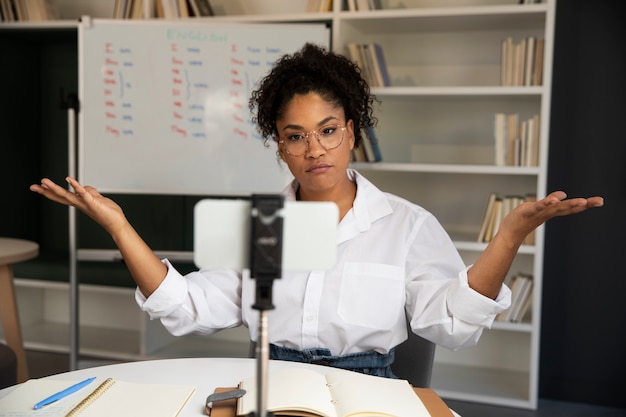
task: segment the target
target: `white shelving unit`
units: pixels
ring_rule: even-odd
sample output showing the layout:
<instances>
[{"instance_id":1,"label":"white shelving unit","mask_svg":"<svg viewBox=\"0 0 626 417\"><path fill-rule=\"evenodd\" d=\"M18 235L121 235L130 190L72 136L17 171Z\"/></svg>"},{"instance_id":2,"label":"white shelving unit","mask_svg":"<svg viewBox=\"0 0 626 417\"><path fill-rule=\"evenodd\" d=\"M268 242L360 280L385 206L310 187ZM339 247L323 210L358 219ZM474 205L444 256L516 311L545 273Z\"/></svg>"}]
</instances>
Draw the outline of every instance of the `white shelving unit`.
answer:
<instances>
[{"instance_id":1,"label":"white shelving unit","mask_svg":"<svg viewBox=\"0 0 626 417\"><path fill-rule=\"evenodd\" d=\"M384 10L349 12L344 1L335 1L333 12L303 13L306 1L300 0L286 3L278 0L212 0L215 10L222 15L210 19L216 21L267 22L326 22L332 29L332 48L340 52L348 42L377 42L383 47L392 81L392 87L372 89L380 100L378 135L384 162L376 163L354 163L355 167L383 189L414 201L434 213L451 235L466 262L471 264L486 246L476 240L488 193L495 191L503 195L534 193L540 197L546 195L547 161L555 7L555 0L548 0L538 4L521 5L515 0L382 0ZM535 276L531 323L495 323L492 330L486 330L477 347L455 352L437 349L432 386L442 397L525 408L537 408L543 253L543 227L536 231L536 244L522 246L511 270L530 272ZM208 348L209 341L192 337L176 338L166 335L158 323L152 323L135 307L132 290L81 285L81 353L119 359L210 354L247 355L246 332L230 331L212 338L213 348ZM21 309L27 347L67 351L66 312L58 307L67 305L67 285L21 279L17 283ZM493 117L496 112L519 113L521 118L539 114L541 119L539 166L535 167L499 167L494 164ZM507 37L520 38L533 35L545 39L543 85L530 87L500 87L500 44ZM58 22L1 24L0 31L7 28L27 31L37 28L71 30L77 23L67 20ZM108 314L111 305L119 306L120 316ZM64 15L81 16L81 10L71 10ZM42 304L42 312L30 307Z\"/></svg>"},{"instance_id":2,"label":"white shelving unit","mask_svg":"<svg viewBox=\"0 0 626 417\"><path fill-rule=\"evenodd\" d=\"M515 1L409 1L402 2L407 8L365 12L338 12L333 33L333 47L339 51L348 42L378 42L383 48L391 79L391 87L372 89L381 101L378 133L383 159L382 163L359 163L354 165L382 189L398 194L425 207L436 215L450 234L467 264L471 264L487 245L476 242L484 207L489 193L496 192L502 195L535 193L543 197L546 192L548 136L551 83L551 64L555 2L519 6ZM532 323L495 323L492 329L485 331L476 347L454 352L441 348L437 349L432 386L442 397L527 408L537 408L541 291L543 256L543 229L537 231L535 245L521 248L510 272L526 271L534 275ZM542 119L540 161L537 167L499 167L494 164L493 116L497 112L518 113L522 119L539 113ZM530 35L545 39L544 73L543 85L530 87L500 87L501 41L510 36L517 40ZM390 7L398 2L388 1Z\"/></svg>"},{"instance_id":3,"label":"white shelving unit","mask_svg":"<svg viewBox=\"0 0 626 417\"><path fill-rule=\"evenodd\" d=\"M209 337L194 336L178 337L173 336L166 331L159 321L151 321L146 314L139 310L134 300L134 289L86 284L80 284L80 355L106 360L138 360L173 357L248 357L250 343L247 330L243 327L225 330ZM25 347L29 349L68 353L70 336L69 319L70 293L69 284L31 279L15 278L15 284ZM4 335L0 331L0 339Z\"/></svg>"}]
</instances>

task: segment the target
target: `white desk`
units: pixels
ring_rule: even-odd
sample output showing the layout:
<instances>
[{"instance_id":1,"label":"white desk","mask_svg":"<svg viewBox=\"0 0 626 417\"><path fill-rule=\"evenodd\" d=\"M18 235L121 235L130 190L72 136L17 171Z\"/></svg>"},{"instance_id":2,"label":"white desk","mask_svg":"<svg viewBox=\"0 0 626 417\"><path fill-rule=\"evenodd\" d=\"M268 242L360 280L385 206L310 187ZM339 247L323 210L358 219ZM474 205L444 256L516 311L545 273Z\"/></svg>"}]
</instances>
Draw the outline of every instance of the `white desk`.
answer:
<instances>
[{"instance_id":1,"label":"white desk","mask_svg":"<svg viewBox=\"0 0 626 417\"><path fill-rule=\"evenodd\" d=\"M83 369L46 377L51 379L82 380L92 376L101 377L109 377L120 380L139 383L160 383L190 385L196 386L196 391L183 410L179 417L200 416L206 416L205 409L206 397L218 387L236 386L242 379L255 375L256 369L256 360L244 358L181 358L131 362ZM303 366L316 369L320 371L327 370L327 367L283 361L270 361L269 370L285 367ZM10 392L15 387L10 387L0 391L0 399Z\"/></svg>"},{"instance_id":2,"label":"white desk","mask_svg":"<svg viewBox=\"0 0 626 417\"><path fill-rule=\"evenodd\" d=\"M25 382L28 378L28 372L18 311L13 280L12 264L30 259L36 257L39 251L39 246L37 243L22 239L6 238L0 238L0 317L3 326L5 338L8 346L12 348L17 357L17 376L18 382Z\"/></svg>"},{"instance_id":3,"label":"white desk","mask_svg":"<svg viewBox=\"0 0 626 417\"><path fill-rule=\"evenodd\" d=\"M245 358L179 358L132 362L88 368L50 376L46 378L79 381L93 376L100 377L109 377L130 382L143 383L161 383L191 385L196 386L196 391L182 411L179 417L202 416L206 417L205 410L206 397L218 387L235 387L242 379L255 375L256 369L256 360ZM323 372L337 369L324 366L285 361L270 360L268 372L287 367L303 367ZM0 391L0 399L12 391L15 387L10 387ZM454 416L461 417L453 411Z\"/></svg>"}]
</instances>

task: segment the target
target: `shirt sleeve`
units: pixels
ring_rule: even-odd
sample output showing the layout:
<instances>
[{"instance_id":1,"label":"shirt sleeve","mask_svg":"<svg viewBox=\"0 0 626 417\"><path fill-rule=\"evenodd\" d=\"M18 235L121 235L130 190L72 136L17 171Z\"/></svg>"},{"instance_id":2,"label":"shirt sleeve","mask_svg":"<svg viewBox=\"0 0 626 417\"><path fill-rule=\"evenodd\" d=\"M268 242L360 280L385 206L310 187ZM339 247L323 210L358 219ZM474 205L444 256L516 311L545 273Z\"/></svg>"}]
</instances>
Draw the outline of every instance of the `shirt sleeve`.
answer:
<instances>
[{"instance_id":1,"label":"shirt sleeve","mask_svg":"<svg viewBox=\"0 0 626 417\"><path fill-rule=\"evenodd\" d=\"M407 302L406 307L412 329L416 334L452 350L473 346L478 342L484 328L491 326L497 314L509 307L511 300L510 289L503 284L496 299L490 299L470 288L468 284L467 267L463 262L453 243L443 228L433 216L429 216L417 225L407 259Z\"/></svg>"},{"instance_id":2,"label":"shirt sleeve","mask_svg":"<svg viewBox=\"0 0 626 417\"><path fill-rule=\"evenodd\" d=\"M137 288L135 292L135 298L138 305L142 310L147 312L151 319L159 319L170 333L177 336L193 333L206 334L212 334L221 329L235 327L241 324L241 275L235 271L227 270L205 270L195 271L183 276L174 268L168 260L161 261L168 267L168 272L165 278L158 288L147 298Z\"/></svg>"}]
</instances>

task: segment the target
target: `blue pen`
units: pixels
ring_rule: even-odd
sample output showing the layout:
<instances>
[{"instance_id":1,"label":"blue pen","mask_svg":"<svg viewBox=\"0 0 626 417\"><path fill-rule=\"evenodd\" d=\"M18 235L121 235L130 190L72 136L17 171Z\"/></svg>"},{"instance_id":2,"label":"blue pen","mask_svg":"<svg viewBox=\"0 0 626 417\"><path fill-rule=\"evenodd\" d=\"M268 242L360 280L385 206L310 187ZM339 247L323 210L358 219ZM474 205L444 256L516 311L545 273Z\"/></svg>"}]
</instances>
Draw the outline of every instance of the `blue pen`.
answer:
<instances>
[{"instance_id":1,"label":"blue pen","mask_svg":"<svg viewBox=\"0 0 626 417\"><path fill-rule=\"evenodd\" d=\"M64 398L90 384L97 377L92 377L87 379L69 387L46 398L34 405L33 409L37 410L45 406Z\"/></svg>"}]
</instances>

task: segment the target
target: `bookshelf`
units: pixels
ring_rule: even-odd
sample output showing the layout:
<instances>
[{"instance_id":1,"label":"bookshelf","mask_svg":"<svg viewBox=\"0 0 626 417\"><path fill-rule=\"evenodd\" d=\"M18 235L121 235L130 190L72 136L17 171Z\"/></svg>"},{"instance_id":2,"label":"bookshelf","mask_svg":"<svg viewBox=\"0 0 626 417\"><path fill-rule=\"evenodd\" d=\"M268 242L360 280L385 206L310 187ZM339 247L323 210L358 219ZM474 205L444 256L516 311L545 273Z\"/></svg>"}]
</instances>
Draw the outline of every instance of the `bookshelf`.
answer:
<instances>
[{"instance_id":1,"label":"bookshelf","mask_svg":"<svg viewBox=\"0 0 626 417\"><path fill-rule=\"evenodd\" d=\"M476 240L489 193L546 195L547 161L555 6L555 0L548 0L538 4L519 4L514 0L382 0L383 10L349 11L347 1L335 1L330 12L304 13L307 0L285 3L278 0L211 0L216 16L207 19L225 22L325 22L332 30L332 48L340 52L350 42L377 43L383 47L391 81L391 86L372 88L380 100L378 138L383 160L375 163L359 162L352 165L383 189L397 194L417 203L434 213L448 231L467 264L471 264L487 245ZM536 409L538 392L542 270L543 262L543 227L537 230L534 246L523 244L509 274L521 272L533 275L531 322L495 322L492 329L486 330L477 347L455 352L437 348L432 387L444 398ZM111 335L95 349L97 338L84 341L88 353L115 358L134 358L208 354L213 342L189 338L170 338L161 336L158 323L151 323L133 306L132 291L82 283L80 290L92 295L107 294L106 299L129 302L128 317L135 317L121 326L117 319L81 323L83 339L103 328L129 341L122 352ZM70 57L76 53L76 18L92 11L101 18L112 17L114 0L106 8L102 2L92 0L78 4L60 0L56 9L61 20L45 22L0 23L1 45L30 44L33 62L44 57L63 79L62 64L54 61L50 51L61 50ZM537 113L541 119L538 166L497 166L494 157L494 117L496 113L516 113L526 120ZM518 40L529 35L545 40L542 86L501 86L501 42L508 37ZM68 290L66 284L20 278L17 297L43 299L52 304L59 304ZM61 340L45 340L46 331L31 332L27 329L25 333L26 344L37 348L68 349ZM25 325L48 325L58 329L64 317L43 312L27 318ZM220 351L223 341L236 347L243 355L247 348L247 336L242 333L227 334L215 343L215 351ZM42 155L42 166L33 169L33 178L52 169L56 175L64 175L63 156L56 163ZM30 135L43 144L52 141L63 144L66 137L59 133L43 140L42 132L30 131ZM42 117L63 124L65 115L44 108ZM44 218L42 229L63 234L63 220L58 225L46 225ZM32 88L34 96L49 88L45 80ZM67 89L76 88L75 68L71 69ZM97 302L84 306L97 316ZM44 212L59 209L42 203ZM62 250L63 239L52 247ZM188 251L184 244L172 250Z\"/></svg>"},{"instance_id":2,"label":"bookshelf","mask_svg":"<svg viewBox=\"0 0 626 417\"><path fill-rule=\"evenodd\" d=\"M377 42L383 47L391 79L391 87L372 89L382 101L380 105L378 135L383 161L376 163L354 163L356 167L381 188L416 202L435 214L450 234L467 264L471 264L485 247L477 238L485 206L490 193L521 195L532 193L542 196L546 193L551 64L555 2L519 5L512 1L414 1L404 2L406 8L358 12L338 11L340 17L334 30L333 47L338 50L349 42ZM522 271L534 275L534 285L531 321L521 323L495 322L492 329L486 331L476 347L455 352L437 348L432 385L442 397L536 409L539 365L540 306L543 257L543 229L538 229L535 244L522 246L509 274ZM535 166L496 166L494 156L494 114L499 113L518 113L523 120L539 113L541 120L539 163ZM508 37L518 40L529 36L545 39L543 82L540 86L502 86L500 81L501 61L501 42ZM386 2L391 7L399 2Z\"/></svg>"}]
</instances>

